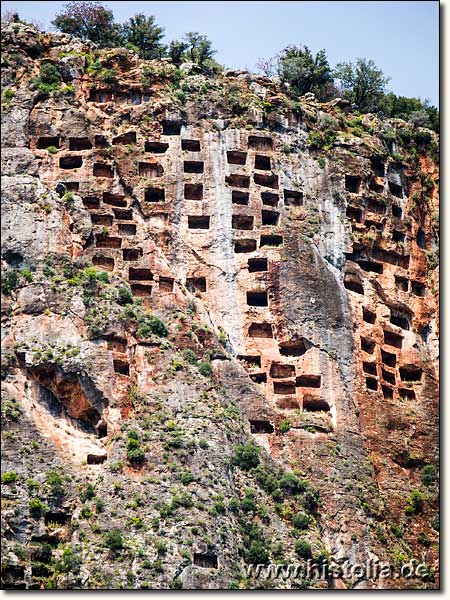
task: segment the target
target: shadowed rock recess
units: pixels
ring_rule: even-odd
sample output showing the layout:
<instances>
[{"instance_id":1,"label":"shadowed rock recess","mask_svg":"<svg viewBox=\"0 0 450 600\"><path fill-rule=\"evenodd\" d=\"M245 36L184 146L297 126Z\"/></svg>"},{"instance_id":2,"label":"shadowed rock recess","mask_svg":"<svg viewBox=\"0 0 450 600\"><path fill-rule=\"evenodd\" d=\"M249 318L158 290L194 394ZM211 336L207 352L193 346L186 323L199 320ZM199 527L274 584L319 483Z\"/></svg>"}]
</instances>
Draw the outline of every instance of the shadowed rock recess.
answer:
<instances>
[{"instance_id":1,"label":"shadowed rock recess","mask_svg":"<svg viewBox=\"0 0 450 600\"><path fill-rule=\"evenodd\" d=\"M4 29L2 120L3 333L2 396L3 502L2 547L3 587L17 589L433 588L437 586L438 530L438 140L435 133L403 122L356 115L342 99L320 104L309 94L292 103L272 79L230 69L212 77L162 61L142 61L128 49L100 50L64 34L44 34L14 22ZM359 566L377 560L397 567L413 559L425 564L423 573L410 579L344 573L339 577L266 578L246 571L250 563L304 564L307 559ZM54 64L61 76L54 83L41 83L40 70L45 61Z\"/></svg>"}]
</instances>

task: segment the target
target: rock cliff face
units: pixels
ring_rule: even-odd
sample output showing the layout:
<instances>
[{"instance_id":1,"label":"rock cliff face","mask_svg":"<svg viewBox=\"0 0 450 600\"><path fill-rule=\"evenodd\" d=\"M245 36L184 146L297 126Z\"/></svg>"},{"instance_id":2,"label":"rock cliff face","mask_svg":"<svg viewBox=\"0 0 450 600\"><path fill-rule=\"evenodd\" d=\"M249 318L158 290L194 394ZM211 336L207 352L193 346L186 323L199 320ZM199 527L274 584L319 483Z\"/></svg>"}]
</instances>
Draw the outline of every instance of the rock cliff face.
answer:
<instances>
[{"instance_id":1,"label":"rock cliff face","mask_svg":"<svg viewBox=\"0 0 450 600\"><path fill-rule=\"evenodd\" d=\"M3 332L2 403L3 435L3 575L6 588L225 588L294 587L419 588L436 586L438 519L437 478L438 444L438 141L434 133L399 121L381 121L373 115L357 116L340 99L324 105L307 96L293 104L273 80L232 70L206 77L187 64L178 70L169 62L143 61L127 50L99 51L66 35L44 34L14 23L4 29L2 121ZM414 558L425 564L423 577L373 578L363 573L325 578L262 579L245 571L251 563L299 563L310 558L355 565L378 559L397 566ZM57 69L53 80L44 74L49 63Z\"/></svg>"}]
</instances>

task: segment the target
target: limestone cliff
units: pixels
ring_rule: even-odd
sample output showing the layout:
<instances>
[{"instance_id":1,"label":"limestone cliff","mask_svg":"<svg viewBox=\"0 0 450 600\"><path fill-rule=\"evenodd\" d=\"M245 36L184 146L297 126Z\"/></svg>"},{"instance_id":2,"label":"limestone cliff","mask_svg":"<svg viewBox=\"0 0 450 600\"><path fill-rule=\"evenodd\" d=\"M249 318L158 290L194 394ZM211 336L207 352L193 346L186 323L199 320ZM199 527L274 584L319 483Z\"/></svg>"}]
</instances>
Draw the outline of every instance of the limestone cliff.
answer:
<instances>
[{"instance_id":1,"label":"limestone cliff","mask_svg":"<svg viewBox=\"0 0 450 600\"><path fill-rule=\"evenodd\" d=\"M342 99L323 104L308 96L292 103L274 80L234 70L207 77L188 64L179 70L168 61L142 61L127 49L100 50L62 34L43 34L14 22L3 29L2 162L2 259L3 579L6 588L287 588L291 587L434 588L437 581L438 525L438 140L435 133L403 122L353 114ZM320 579L262 579L245 573L249 563L300 563L310 558L357 565L376 558L396 566L415 558L427 565L424 577L372 579L365 575Z\"/></svg>"}]
</instances>

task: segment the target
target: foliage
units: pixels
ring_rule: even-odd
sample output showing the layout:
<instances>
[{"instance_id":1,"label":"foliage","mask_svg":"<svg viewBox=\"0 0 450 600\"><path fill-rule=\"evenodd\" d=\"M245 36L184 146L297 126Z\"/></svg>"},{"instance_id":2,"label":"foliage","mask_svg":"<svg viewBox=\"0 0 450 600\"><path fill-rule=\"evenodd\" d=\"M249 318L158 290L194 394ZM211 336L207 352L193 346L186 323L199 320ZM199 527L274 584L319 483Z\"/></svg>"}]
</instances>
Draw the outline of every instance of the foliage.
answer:
<instances>
[{"instance_id":1,"label":"foliage","mask_svg":"<svg viewBox=\"0 0 450 600\"><path fill-rule=\"evenodd\" d=\"M105 545L114 553L116 553L123 549L124 545L124 540L121 531L117 529L112 530L108 531L105 537Z\"/></svg>"},{"instance_id":2,"label":"foliage","mask_svg":"<svg viewBox=\"0 0 450 600\"><path fill-rule=\"evenodd\" d=\"M250 545L246 553L245 559L248 564L267 564L269 561L269 555L266 547L262 540L253 540Z\"/></svg>"},{"instance_id":3,"label":"foliage","mask_svg":"<svg viewBox=\"0 0 450 600\"><path fill-rule=\"evenodd\" d=\"M293 526L297 529L303 530L308 528L310 520L309 516L306 513L302 512L298 512L293 516L292 521Z\"/></svg>"},{"instance_id":4,"label":"foliage","mask_svg":"<svg viewBox=\"0 0 450 600\"><path fill-rule=\"evenodd\" d=\"M29 507L30 513L33 517L38 518L47 510L47 507L43 501L38 498L32 498L29 502Z\"/></svg>"},{"instance_id":5,"label":"foliage","mask_svg":"<svg viewBox=\"0 0 450 600\"><path fill-rule=\"evenodd\" d=\"M324 50L321 50L314 56L308 47L287 46L278 58L278 72L282 82L288 86L288 91L289 95L295 98L311 92L320 100L326 100L333 96L334 89L332 72L326 55Z\"/></svg>"},{"instance_id":6,"label":"foliage","mask_svg":"<svg viewBox=\"0 0 450 600\"><path fill-rule=\"evenodd\" d=\"M128 287L122 286L121 286L117 288L117 302L121 305L132 304L134 299L131 291Z\"/></svg>"},{"instance_id":7,"label":"foliage","mask_svg":"<svg viewBox=\"0 0 450 600\"><path fill-rule=\"evenodd\" d=\"M3 472L1 479L1 483L4 484L14 483L17 481L17 477L18 477L17 473L13 471L8 471L4 473Z\"/></svg>"},{"instance_id":8,"label":"foliage","mask_svg":"<svg viewBox=\"0 0 450 600\"><path fill-rule=\"evenodd\" d=\"M294 547L296 552L298 556L302 558L307 559L311 558L312 554L311 545L308 541L304 539L299 539L301 540L297 540Z\"/></svg>"},{"instance_id":9,"label":"foliage","mask_svg":"<svg viewBox=\"0 0 450 600\"><path fill-rule=\"evenodd\" d=\"M409 515L422 512L424 503L427 497L420 491L415 489L411 491L409 499L407 504L405 508L405 513Z\"/></svg>"},{"instance_id":10,"label":"foliage","mask_svg":"<svg viewBox=\"0 0 450 600\"><path fill-rule=\"evenodd\" d=\"M245 445L240 444L235 447L234 451L233 460L233 464L237 466L243 470L247 471L258 466L260 461L259 454L259 448L250 442L249 444Z\"/></svg>"},{"instance_id":11,"label":"foliage","mask_svg":"<svg viewBox=\"0 0 450 600\"><path fill-rule=\"evenodd\" d=\"M358 58L355 64L349 62L338 64L335 71L335 77L339 80L344 97L350 101L357 108L363 112L367 112L376 111L379 107L382 100L386 85L390 78L384 76L383 72L376 66L373 60Z\"/></svg>"},{"instance_id":12,"label":"foliage","mask_svg":"<svg viewBox=\"0 0 450 600\"><path fill-rule=\"evenodd\" d=\"M291 428L291 424L289 420L287 419L283 419L279 424L279 429L281 433L286 433Z\"/></svg>"},{"instance_id":13,"label":"foliage","mask_svg":"<svg viewBox=\"0 0 450 600\"><path fill-rule=\"evenodd\" d=\"M211 376L212 372L212 366L210 362L208 361L203 361L198 363L197 367L200 374L206 377Z\"/></svg>"},{"instance_id":14,"label":"foliage","mask_svg":"<svg viewBox=\"0 0 450 600\"><path fill-rule=\"evenodd\" d=\"M140 57L146 60L161 58L164 56L166 48L161 42L164 34L164 29L160 27L156 24L154 15L147 17L141 13L129 19L122 27L122 33L126 42L127 46L131 47L137 51Z\"/></svg>"},{"instance_id":15,"label":"foliage","mask_svg":"<svg viewBox=\"0 0 450 600\"><path fill-rule=\"evenodd\" d=\"M197 32L189 32L180 40L175 40L170 43L168 50L168 54L173 63L178 66L184 62L191 62L198 66L198 72L216 72L218 69L218 64L213 60L213 56L216 52L212 47L212 42L205 36Z\"/></svg>"},{"instance_id":16,"label":"foliage","mask_svg":"<svg viewBox=\"0 0 450 600\"><path fill-rule=\"evenodd\" d=\"M19 275L18 271L13 269L9 271L3 271L2 275L1 288L2 293L6 295L11 295L12 291L14 291L19 285Z\"/></svg>"},{"instance_id":17,"label":"foliage","mask_svg":"<svg viewBox=\"0 0 450 600\"><path fill-rule=\"evenodd\" d=\"M79 2L73 1L65 5L63 11L56 16L52 23L56 28L63 32L79 37L84 40L90 40L102 47L112 47L116 45L120 45L123 40L118 27L114 22L113 12L105 7L99 2L93 2L87 1Z\"/></svg>"},{"instance_id":18,"label":"foliage","mask_svg":"<svg viewBox=\"0 0 450 600\"><path fill-rule=\"evenodd\" d=\"M423 467L421 479L422 483L427 487L433 487L437 482L438 474L438 470L436 464L428 464Z\"/></svg>"},{"instance_id":19,"label":"foliage","mask_svg":"<svg viewBox=\"0 0 450 600\"><path fill-rule=\"evenodd\" d=\"M149 337L153 334L158 336L163 337L167 336L168 332L167 327L163 321L154 315L143 315L139 321L139 326L136 331L136 335L141 338L145 338Z\"/></svg>"},{"instance_id":20,"label":"foliage","mask_svg":"<svg viewBox=\"0 0 450 600\"><path fill-rule=\"evenodd\" d=\"M403 96L398 96L391 92L384 95L380 104L380 109L385 116L391 118L400 118L410 122L417 127L428 127L439 133L439 112L437 108L431 105L428 100L423 101L418 98L410 98Z\"/></svg>"}]
</instances>

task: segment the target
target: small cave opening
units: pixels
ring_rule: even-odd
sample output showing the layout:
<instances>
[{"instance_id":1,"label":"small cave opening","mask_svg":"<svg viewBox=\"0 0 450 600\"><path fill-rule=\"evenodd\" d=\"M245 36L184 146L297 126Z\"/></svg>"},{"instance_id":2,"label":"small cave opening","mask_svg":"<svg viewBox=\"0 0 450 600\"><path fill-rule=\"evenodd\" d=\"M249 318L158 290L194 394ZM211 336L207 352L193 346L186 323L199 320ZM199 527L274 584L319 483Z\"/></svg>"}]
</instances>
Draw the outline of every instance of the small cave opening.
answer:
<instances>
[{"instance_id":1,"label":"small cave opening","mask_svg":"<svg viewBox=\"0 0 450 600\"><path fill-rule=\"evenodd\" d=\"M271 192L261 192L261 198L263 205L267 206L276 207L278 206L279 202L279 195L275 193Z\"/></svg>"},{"instance_id":2,"label":"small cave opening","mask_svg":"<svg viewBox=\"0 0 450 600\"><path fill-rule=\"evenodd\" d=\"M396 197L403 198L403 191L402 186L391 181L388 181L389 190L392 195Z\"/></svg>"},{"instance_id":3,"label":"small cave opening","mask_svg":"<svg viewBox=\"0 0 450 600\"><path fill-rule=\"evenodd\" d=\"M249 193L240 191L238 190L232 190L232 202L233 204L244 205L248 205L249 201Z\"/></svg>"},{"instance_id":4,"label":"small cave opening","mask_svg":"<svg viewBox=\"0 0 450 600\"><path fill-rule=\"evenodd\" d=\"M160 177L164 174L164 170L163 166L158 163L154 162L138 162L138 172L139 176L149 178Z\"/></svg>"},{"instance_id":5,"label":"small cave opening","mask_svg":"<svg viewBox=\"0 0 450 600\"><path fill-rule=\"evenodd\" d=\"M402 347L403 341L403 337L400 335L396 333L389 331L384 330L384 344L392 346L401 349Z\"/></svg>"},{"instance_id":6,"label":"small cave opening","mask_svg":"<svg viewBox=\"0 0 450 600\"><path fill-rule=\"evenodd\" d=\"M397 357L394 353L390 353L382 349L381 350L381 359L383 364L389 367L394 368L395 368L397 361Z\"/></svg>"},{"instance_id":7,"label":"small cave opening","mask_svg":"<svg viewBox=\"0 0 450 600\"><path fill-rule=\"evenodd\" d=\"M122 238L118 237L110 237L106 235L100 234L96 234L96 248L121 248Z\"/></svg>"},{"instance_id":8,"label":"small cave opening","mask_svg":"<svg viewBox=\"0 0 450 600\"><path fill-rule=\"evenodd\" d=\"M258 170L271 170L271 158L268 156L257 154L255 156L255 161L254 168Z\"/></svg>"},{"instance_id":9,"label":"small cave opening","mask_svg":"<svg viewBox=\"0 0 450 600\"><path fill-rule=\"evenodd\" d=\"M353 206L349 205L346 210L346 215L348 218L357 222L361 222L362 220L362 210Z\"/></svg>"},{"instance_id":10,"label":"small cave opening","mask_svg":"<svg viewBox=\"0 0 450 600\"><path fill-rule=\"evenodd\" d=\"M298 387L321 388L321 375L307 375L303 374L303 375L297 377L296 382L296 386Z\"/></svg>"},{"instance_id":11,"label":"small cave opening","mask_svg":"<svg viewBox=\"0 0 450 600\"><path fill-rule=\"evenodd\" d=\"M69 137L69 151L78 151L89 150L93 148L93 144L88 137L79 137L81 138Z\"/></svg>"},{"instance_id":12,"label":"small cave opening","mask_svg":"<svg viewBox=\"0 0 450 600\"><path fill-rule=\"evenodd\" d=\"M114 176L114 168L109 165L102 163L94 163L93 170L93 174L95 177L112 179Z\"/></svg>"},{"instance_id":13,"label":"small cave opening","mask_svg":"<svg viewBox=\"0 0 450 600\"><path fill-rule=\"evenodd\" d=\"M227 151L227 161L229 164L244 165L246 164L247 157L247 153L246 152L236 151Z\"/></svg>"},{"instance_id":14,"label":"small cave opening","mask_svg":"<svg viewBox=\"0 0 450 600\"><path fill-rule=\"evenodd\" d=\"M413 389L409 388L398 388L398 392L401 399L404 400L414 400L416 397L415 391Z\"/></svg>"},{"instance_id":15,"label":"small cave opening","mask_svg":"<svg viewBox=\"0 0 450 600\"><path fill-rule=\"evenodd\" d=\"M383 264L375 261L367 260L358 260L357 262L362 269L369 272L374 272L380 274L384 273L383 272Z\"/></svg>"},{"instance_id":16,"label":"small cave opening","mask_svg":"<svg viewBox=\"0 0 450 600\"><path fill-rule=\"evenodd\" d=\"M279 217L279 213L274 211L266 210L262 210L262 225L267 226L276 226L278 225Z\"/></svg>"},{"instance_id":17,"label":"small cave opening","mask_svg":"<svg viewBox=\"0 0 450 600\"><path fill-rule=\"evenodd\" d=\"M174 286L174 279L169 277L161 277L160 275L159 280L159 290L163 292L173 292Z\"/></svg>"},{"instance_id":18,"label":"small cave opening","mask_svg":"<svg viewBox=\"0 0 450 600\"><path fill-rule=\"evenodd\" d=\"M188 215L188 229L200 229L205 230L210 228L210 216L202 216Z\"/></svg>"},{"instance_id":19,"label":"small cave opening","mask_svg":"<svg viewBox=\"0 0 450 600\"><path fill-rule=\"evenodd\" d=\"M122 223L118 224L118 233L121 235L128 236L132 236L136 235L137 229L136 225L128 223L124 224L125 223Z\"/></svg>"},{"instance_id":20,"label":"small cave opening","mask_svg":"<svg viewBox=\"0 0 450 600\"><path fill-rule=\"evenodd\" d=\"M271 150L273 147L273 139L269 137L265 136L258 136L252 135L248 137L248 148L259 150Z\"/></svg>"},{"instance_id":21,"label":"small cave opening","mask_svg":"<svg viewBox=\"0 0 450 600\"><path fill-rule=\"evenodd\" d=\"M378 177L384 177L385 173L385 163L377 158L372 158L371 160L371 164L372 170L375 176Z\"/></svg>"},{"instance_id":22,"label":"small cave opening","mask_svg":"<svg viewBox=\"0 0 450 600\"><path fill-rule=\"evenodd\" d=\"M177 136L181 134L182 121L177 120L162 120L162 134L169 136Z\"/></svg>"},{"instance_id":23,"label":"small cave opening","mask_svg":"<svg viewBox=\"0 0 450 600\"><path fill-rule=\"evenodd\" d=\"M8 250L6 251L5 251L3 255L3 259L11 266L15 268L17 268L21 266L24 261L24 258L20 253Z\"/></svg>"},{"instance_id":24,"label":"small cave opening","mask_svg":"<svg viewBox=\"0 0 450 600\"><path fill-rule=\"evenodd\" d=\"M232 187L249 188L250 184L250 177L245 175L236 174L232 174L225 177L225 180L228 185Z\"/></svg>"},{"instance_id":25,"label":"small cave opening","mask_svg":"<svg viewBox=\"0 0 450 600\"><path fill-rule=\"evenodd\" d=\"M395 309L391 309L390 322L395 325L405 330L410 330L410 321L409 316Z\"/></svg>"},{"instance_id":26,"label":"small cave opening","mask_svg":"<svg viewBox=\"0 0 450 600\"><path fill-rule=\"evenodd\" d=\"M376 319L376 313L372 311L365 307L363 307L362 312L363 320L368 323L370 324L374 324Z\"/></svg>"},{"instance_id":27,"label":"small cave opening","mask_svg":"<svg viewBox=\"0 0 450 600\"><path fill-rule=\"evenodd\" d=\"M248 269L250 273L257 272L267 272L268 270L268 259L264 257L265 258L259 257L255 257L257 258L252 258L248 259Z\"/></svg>"},{"instance_id":28,"label":"small cave opening","mask_svg":"<svg viewBox=\"0 0 450 600\"><path fill-rule=\"evenodd\" d=\"M40 137L37 139L36 148L39 149L46 149L50 147L55 147L59 149L60 147L60 138L57 136L54 136L50 137Z\"/></svg>"},{"instance_id":29,"label":"small cave opening","mask_svg":"<svg viewBox=\"0 0 450 600\"><path fill-rule=\"evenodd\" d=\"M102 255L94 255L92 259L93 266L97 266L103 268L104 270L112 272L114 270L115 262L113 258L108 256Z\"/></svg>"},{"instance_id":30,"label":"small cave opening","mask_svg":"<svg viewBox=\"0 0 450 600\"><path fill-rule=\"evenodd\" d=\"M407 278L400 276L395 275L395 284L398 289L405 292L408 292L409 286L409 281Z\"/></svg>"},{"instance_id":31,"label":"small cave opening","mask_svg":"<svg viewBox=\"0 0 450 600\"><path fill-rule=\"evenodd\" d=\"M395 385L396 382L395 373L390 372L392 371L387 371L387 370L383 368L382 371L382 376L383 380L390 384Z\"/></svg>"},{"instance_id":32,"label":"small cave opening","mask_svg":"<svg viewBox=\"0 0 450 600\"><path fill-rule=\"evenodd\" d=\"M378 389L378 381L376 378L372 377L366 377L366 388L369 390L373 391L377 391Z\"/></svg>"},{"instance_id":33,"label":"small cave opening","mask_svg":"<svg viewBox=\"0 0 450 600\"><path fill-rule=\"evenodd\" d=\"M165 200L165 190L164 188L160 188L150 187L145 190L144 197L145 202L164 202Z\"/></svg>"},{"instance_id":34,"label":"small cave opening","mask_svg":"<svg viewBox=\"0 0 450 600\"><path fill-rule=\"evenodd\" d=\"M272 362L270 369L270 375L273 379L280 378L284 379L285 378L295 377L295 367L294 365Z\"/></svg>"},{"instance_id":35,"label":"small cave opening","mask_svg":"<svg viewBox=\"0 0 450 600\"><path fill-rule=\"evenodd\" d=\"M203 184L184 184L184 198L187 200L192 200L199 201L203 200Z\"/></svg>"},{"instance_id":36,"label":"small cave opening","mask_svg":"<svg viewBox=\"0 0 450 600\"><path fill-rule=\"evenodd\" d=\"M236 240L234 244L234 252L237 253L248 253L256 251L257 245L257 244L256 240L250 239L242 239L240 240Z\"/></svg>"},{"instance_id":37,"label":"small cave opening","mask_svg":"<svg viewBox=\"0 0 450 600\"><path fill-rule=\"evenodd\" d=\"M254 216L238 215L232 215L232 228L238 230L252 230L254 226Z\"/></svg>"},{"instance_id":38,"label":"small cave opening","mask_svg":"<svg viewBox=\"0 0 450 600\"><path fill-rule=\"evenodd\" d=\"M392 241L395 242L399 242L404 243L405 241L406 234L405 233L395 229L393 231L392 237Z\"/></svg>"},{"instance_id":39,"label":"small cave opening","mask_svg":"<svg viewBox=\"0 0 450 600\"><path fill-rule=\"evenodd\" d=\"M281 355L286 356L301 356L306 353L306 352L310 346L308 342L303 338L298 339L285 342L279 344L279 351Z\"/></svg>"},{"instance_id":40,"label":"small cave opening","mask_svg":"<svg viewBox=\"0 0 450 600\"><path fill-rule=\"evenodd\" d=\"M423 283L416 281L411 281L411 291L413 295L420 297L425 297L426 287Z\"/></svg>"},{"instance_id":41,"label":"small cave opening","mask_svg":"<svg viewBox=\"0 0 450 600\"><path fill-rule=\"evenodd\" d=\"M107 342L107 346L108 350L117 352L122 353L126 353L128 345L126 339L116 335L111 335L104 338Z\"/></svg>"},{"instance_id":42,"label":"small cave opening","mask_svg":"<svg viewBox=\"0 0 450 600\"><path fill-rule=\"evenodd\" d=\"M303 397L303 411L310 412L330 412L330 407L329 403L325 400L321 398L316 397L306 393Z\"/></svg>"},{"instance_id":43,"label":"small cave opening","mask_svg":"<svg viewBox=\"0 0 450 600\"><path fill-rule=\"evenodd\" d=\"M347 192L359 194L361 183L361 177L352 175L345 175L345 188Z\"/></svg>"},{"instance_id":44,"label":"small cave opening","mask_svg":"<svg viewBox=\"0 0 450 600\"><path fill-rule=\"evenodd\" d=\"M269 434L274 433L274 426L269 421L265 420L258 420L250 419L249 421L251 433L258 434Z\"/></svg>"},{"instance_id":45,"label":"small cave opening","mask_svg":"<svg viewBox=\"0 0 450 600\"><path fill-rule=\"evenodd\" d=\"M250 369L255 368L261 368L261 359L260 355L238 355L237 358L240 361L244 362L246 366L246 368Z\"/></svg>"},{"instance_id":46,"label":"small cave opening","mask_svg":"<svg viewBox=\"0 0 450 600\"><path fill-rule=\"evenodd\" d=\"M165 153L168 149L169 148L169 144L164 142L150 141L146 141L144 145L144 149L146 153L147 152L157 154L161 154Z\"/></svg>"},{"instance_id":47,"label":"small cave opening","mask_svg":"<svg viewBox=\"0 0 450 600\"><path fill-rule=\"evenodd\" d=\"M295 395L296 389L295 382L277 381L273 381L273 390L274 394L279 395Z\"/></svg>"},{"instance_id":48,"label":"small cave opening","mask_svg":"<svg viewBox=\"0 0 450 600\"><path fill-rule=\"evenodd\" d=\"M369 189L377 194L383 194L384 190L384 184L381 184L373 180L370 180L369 185Z\"/></svg>"},{"instance_id":49,"label":"small cave opening","mask_svg":"<svg viewBox=\"0 0 450 600\"><path fill-rule=\"evenodd\" d=\"M115 193L107 192L103 192L103 203L116 207L124 208L127 207L127 202L124 195Z\"/></svg>"},{"instance_id":50,"label":"small cave opening","mask_svg":"<svg viewBox=\"0 0 450 600\"><path fill-rule=\"evenodd\" d=\"M132 209L113 208L114 217L119 220L132 220L133 218L133 213Z\"/></svg>"},{"instance_id":51,"label":"small cave opening","mask_svg":"<svg viewBox=\"0 0 450 600\"><path fill-rule=\"evenodd\" d=\"M255 383L262 384L267 382L267 376L265 372L261 372L263 373L253 373L249 375L251 380Z\"/></svg>"},{"instance_id":52,"label":"small cave opening","mask_svg":"<svg viewBox=\"0 0 450 600\"><path fill-rule=\"evenodd\" d=\"M148 285L140 283L132 283L130 285L133 295L137 297L147 297L151 296L152 290L152 285Z\"/></svg>"},{"instance_id":53,"label":"small cave opening","mask_svg":"<svg viewBox=\"0 0 450 600\"><path fill-rule=\"evenodd\" d=\"M422 380L423 371L421 368L414 365L405 365L399 369L400 378L402 381L406 381L417 382Z\"/></svg>"},{"instance_id":54,"label":"small cave opening","mask_svg":"<svg viewBox=\"0 0 450 600\"><path fill-rule=\"evenodd\" d=\"M283 242L283 237L280 235L272 235L266 234L268 235L261 235L260 238L260 247L278 247L282 246Z\"/></svg>"},{"instance_id":55,"label":"small cave opening","mask_svg":"<svg viewBox=\"0 0 450 600\"><path fill-rule=\"evenodd\" d=\"M344 276L344 287L348 290L356 293L364 296L364 289L362 284L360 280L356 275L349 273Z\"/></svg>"},{"instance_id":56,"label":"small cave opening","mask_svg":"<svg viewBox=\"0 0 450 600\"><path fill-rule=\"evenodd\" d=\"M374 352L375 348L375 342L369 338L361 337L360 339L361 345L361 349L365 352L371 354Z\"/></svg>"},{"instance_id":57,"label":"small cave opening","mask_svg":"<svg viewBox=\"0 0 450 600\"><path fill-rule=\"evenodd\" d=\"M203 293L207 291L207 285L205 277L190 277L186 279L186 288L192 293L198 292Z\"/></svg>"},{"instance_id":58,"label":"small cave opening","mask_svg":"<svg viewBox=\"0 0 450 600\"><path fill-rule=\"evenodd\" d=\"M304 195L302 191L288 190L284 188L284 201L285 205L290 206L303 206L303 201Z\"/></svg>"},{"instance_id":59,"label":"small cave opening","mask_svg":"<svg viewBox=\"0 0 450 600\"><path fill-rule=\"evenodd\" d=\"M367 211L374 214L383 215L386 213L386 204L383 202L379 200L370 197L367 203Z\"/></svg>"},{"instance_id":60,"label":"small cave opening","mask_svg":"<svg viewBox=\"0 0 450 600\"><path fill-rule=\"evenodd\" d=\"M364 361L363 364L363 369L364 373L365 373L376 376L377 374L377 366L375 362L368 362Z\"/></svg>"},{"instance_id":61,"label":"small cave opening","mask_svg":"<svg viewBox=\"0 0 450 600\"><path fill-rule=\"evenodd\" d=\"M401 207L395 204L392 204L392 213L393 217L400 219L402 218L402 216L403 212Z\"/></svg>"},{"instance_id":62,"label":"small cave opening","mask_svg":"<svg viewBox=\"0 0 450 600\"><path fill-rule=\"evenodd\" d=\"M106 453L98 454L89 453L87 454L86 463L89 465L96 465L104 463L106 461L107 457Z\"/></svg>"},{"instance_id":63,"label":"small cave opening","mask_svg":"<svg viewBox=\"0 0 450 600\"><path fill-rule=\"evenodd\" d=\"M254 173L254 182L259 185L271 188L278 189L278 176L272 173L270 174L264 174Z\"/></svg>"},{"instance_id":64,"label":"small cave opening","mask_svg":"<svg viewBox=\"0 0 450 600\"><path fill-rule=\"evenodd\" d=\"M118 359L114 359L113 364L114 372L122 375L129 376L130 374L130 370L129 363L123 360Z\"/></svg>"},{"instance_id":65,"label":"small cave opening","mask_svg":"<svg viewBox=\"0 0 450 600\"><path fill-rule=\"evenodd\" d=\"M199 152L201 149L200 142L199 140L187 139L182 139L181 142L181 148L183 151L194 152Z\"/></svg>"},{"instance_id":66,"label":"small cave opening","mask_svg":"<svg viewBox=\"0 0 450 600\"><path fill-rule=\"evenodd\" d=\"M200 174L204 172L204 162L202 161L184 161L184 171L185 173L189 173Z\"/></svg>"},{"instance_id":67,"label":"small cave opening","mask_svg":"<svg viewBox=\"0 0 450 600\"><path fill-rule=\"evenodd\" d=\"M104 103L111 102L113 98L113 96L112 91L108 90L91 90L90 93L89 97L89 101L99 103Z\"/></svg>"},{"instance_id":68,"label":"small cave opening","mask_svg":"<svg viewBox=\"0 0 450 600\"><path fill-rule=\"evenodd\" d=\"M144 281L153 281L153 274L151 270L147 268L129 267L129 280Z\"/></svg>"},{"instance_id":69,"label":"small cave opening","mask_svg":"<svg viewBox=\"0 0 450 600\"><path fill-rule=\"evenodd\" d=\"M394 395L393 393L393 389L389 386L383 384L381 385L383 396L383 398L387 400L392 400Z\"/></svg>"},{"instance_id":70,"label":"small cave opening","mask_svg":"<svg viewBox=\"0 0 450 600\"><path fill-rule=\"evenodd\" d=\"M60 182L60 183L65 186L67 191L70 192L78 192L79 190L79 182L68 181Z\"/></svg>"},{"instance_id":71,"label":"small cave opening","mask_svg":"<svg viewBox=\"0 0 450 600\"><path fill-rule=\"evenodd\" d=\"M94 140L94 144L95 148L105 148L109 145L108 144L106 137L102 135L95 135Z\"/></svg>"},{"instance_id":72,"label":"small cave opening","mask_svg":"<svg viewBox=\"0 0 450 600\"><path fill-rule=\"evenodd\" d=\"M84 207L90 210L96 209L100 207L100 199L96 197L91 196L89 197L84 197L82 200Z\"/></svg>"},{"instance_id":73,"label":"small cave opening","mask_svg":"<svg viewBox=\"0 0 450 600\"><path fill-rule=\"evenodd\" d=\"M63 526L68 523L71 519L71 515L64 511L49 511L44 514L44 521L45 525L55 524Z\"/></svg>"},{"instance_id":74,"label":"small cave opening","mask_svg":"<svg viewBox=\"0 0 450 600\"><path fill-rule=\"evenodd\" d=\"M421 229L419 229L416 236L416 244L417 244L419 248L424 249L426 248L426 239L425 232Z\"/></svg>"},{"instance_id":75,"label":"small cave opening","mask_svg":"<svg viewBox=\"0 0 450 600\"><path fill-rule=\"evenodd\" d=\"M216 569L218 566L218 560L217 555L209 553L194 553L193 558L193 564L198 567L205 568L212 568Z\"/></svg>"},{"instance_id":76,"label":"small cave opening","mask_svg":"<svg viewBox=\"0 0 450 600\"><path fill-rule=\"evenodd\" d=\"M61 157L59 160L59 167L62 169L74 169L82 167L83 163L83 158L80 156L64 156L66 157Z\"/></svg>"},{"instance_id":77,"label":"small cave opening","mask_svg":"<svg viewBox=\"0 0 450 600\"><path fill-rule=\"evenodd\" d=\"M113 222L113 216L109 214L100 214L96 213L98 214L91 214L91 221L93 225L95 225L112 226Z\"/></svg>"},{"instance_id":78,"label":"small cave opening","mask_svg":"<svg viewBox=\"0 0 450 600\"><path fill-rule=\"evenodd\" d=\"M142 248L126 248L122 250L123 261L132 262L139 260L142 257L143 253Z\"/></svg>"},{"instance_id":79,"label":"small cave opening","mask_svg":"<svg viewBox=\"0 0 450 600\"><path fill-rule=\"evenodd\" d=\"M112 140L112 144L115 145L122 145L135 144L137 140L135 131L130 131L115 137Z\"/></svg>"},{"instance_id":80,"label":"small cave opening","mask_svg":"<svg viewBox=\"0 0 450 600\"><path fill-rule=\"evenodd\" d=\"M273 331L271 323L261 323L253 322L250 326L248 332L249 337L256 338L273 338Z\"/></svg>"}]
</instances>

